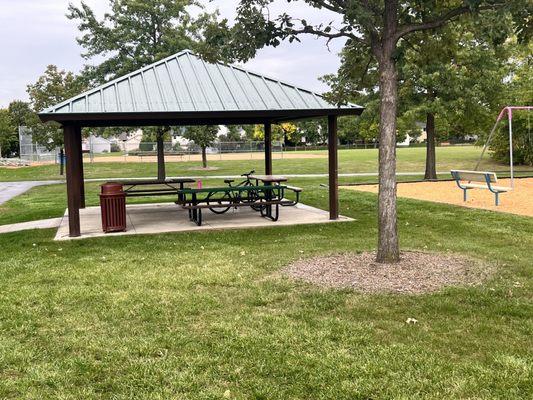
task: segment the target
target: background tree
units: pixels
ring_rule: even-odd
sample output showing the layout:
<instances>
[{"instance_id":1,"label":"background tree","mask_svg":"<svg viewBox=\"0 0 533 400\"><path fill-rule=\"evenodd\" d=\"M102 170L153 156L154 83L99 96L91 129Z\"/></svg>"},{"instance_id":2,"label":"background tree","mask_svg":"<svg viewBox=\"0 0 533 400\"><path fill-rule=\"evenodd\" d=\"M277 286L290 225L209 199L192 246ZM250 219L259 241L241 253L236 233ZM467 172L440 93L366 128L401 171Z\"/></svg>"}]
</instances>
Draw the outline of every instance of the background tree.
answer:
<instances>
[{"instance_id":1,"label":"background tree","mask_svg":"<svg viewBox=\"0 0 533 400\"><path fill-rule=\"evenodd\" d=\"M518 38L514 41L511 56L511 71L508 77L508 84L505 91L505 105L533 105L533 75L531 72L533 69L533 44L531 41L519 43ZM513 161L517 164L533 165L533 111L514 111L513 116ZM498 161L509 163L509 151L508 124L507 120L501 122L497 133L490 143L491 156ZM495 121L494 115L491 121L492 125Z\"/></svg>"},{"instance_id":2,"label":"background tree","mask_svg":"<svg viewBox=\"0 0 533 400\"><path fill-rule=\"evenodd\" d=\"M200 3L195 0L109 0L110 11L99 21L94 12L86 3L82 2L80 8L70 3L67 17L78 22L78 28L82 34L76 41L86 50L82 56L87 60L104 57L104 61L96 65L86 65L84 75L93 84L100 83L127 74L156 61L186 49L197 49L202 39L201 32L210 24L214 23L217 14L204 13ZM157 143L158 175L159 179L165 179L163 137L168 134L171 128L166 126L166 129L159 128L155 129ZM191 15L190 10L195 7L200 11L196 18Z\"/></svg>"},{"instance_id":3,"label":"background tree","mask_svg":"<svg viewBox=\"0 0 533 400\"><path fill-rule=\"evenodd\" d=\"M59 70L57 66L53 65L49 65L46 69L43 75L40 76L35 83L27 86L27 90L30 100L30 105L33 112L28 114L24 118L26 126L31 129L33 138L35 142L50 149L63 146L63 133L59 124L55 123L42 124L36 114L47 108L61 102L86 90L86 82L83 78L72 73L63 70ZM24 106L18 105L18 109L22 116L24 112Z\"/></svg>"},{"instance_id":4,"label":"background tree","mask_svg":"<svg viewBox=\"0 0 533 400\"><path fill-rule=\"evenodd\" d=\"M268 45L277 46L283 38L292 41L297 40L300 34L310 34L329 39L344 38L348 44L357 48L361 54L376 62L379 76L380 114L379 123L379 145L378 243L377 262L397 262L399 258L399 243L397 225L396 194L396 140L398 101L398 43L405 40L416 32L441 28L450 21L464 14L478 13L488 9L511 7L524 8L523 2L518 1L476 0L426 1L370 0L345 1L333 0L304 0L310 6L320 9L325 9L339 14L342 20L340 26L336 27L331 23L308 24L306 20L296 15L291 16L285 13L272 20L266 7L275 0L241 0L237 10L236 25L231 29L225 25L220 31L228 32L225 38L221 33L214 35L212 43L225 57L246 60L254 56L258 48Z\"/></svg>"},{"instance_id":5,"label":"background tree","mask_svg":"<svg viewBox=\"0 0 533 400\"><path fill-rule=\"evenodd\" d=\"M300 121L296 124L300 139L301 142L304 137L305 139L305 143L308 144L318 145L326 143L328 135L327 132L327 121L324 119L312 119L310 120L306 120Z\"/></svg>"},{"instance_id":6,"label":"background tree","mask_svg":"<svg viewBox=\"0 0 533 400\"><path fill-rule=\"evenodd\" d=\"M19 152L19 142L18 127L27 125L28 116L32 114L32 112L27 102L17 100L10 103L7 109L1 110L0 135L0 155L8 156L17 155Z\"/></svg>"},{"instance_id":7,"label":"background tree","mask_svg":"<svg viewBox=\"0 0 533 400\"><path fill-rule=\"evenodd\" d=\"M227 133L219 136L219 140L222 142L238 142L242 141L242 137L243 129L241 126L237 125L228 125L230 126L226 126L227 132Z\"/></svg>"},{"instance_id":8,"label":"background tree","mask_svg":"<svg viewBox=\"0 0 533 400\"><path fill-rule=\"evenodd\" d=\"M8 109L0 109L0 157L7 157L13 154L14 151L16 151L16 145L17 141L16 126Z\"/></svg>"},{"instance_id":9,"label":"background tree","mask_svg":"<svg viewBox=\"0 0 533 400\"><path fill-rule=\"evenodd\" d=\"M399 95L408 105L410 113L426 121L427 149L425 179L437 179L435 146L437 138L437 127L443 128L440 135L443 140L454 136L463 138L468 135L480 136L490 128L492 117L501 107L506 86L504 79L509 72L507 67L508 53L505 42L511 31L509 22L506 18L487 12L485 18L480 21L462 18L436 33L421 32L410 40L403 43L405 48L400 73L404 82ZM486 30L487 25L493 29Z\"/></svg>"},{"instance_id":10,"label":"background tree","mask_svg":"<svg viewBox=\"0 0 533 400\"><path fill-rule=\"evenodd\" d=\"M10 103L8 107L9 112L14 123L17 128L20 126L25 126L29 115L33 112L28 102L21 101L19 100L15 100Z\"/></svg>"},{"instance_id":11,"label":"background tree","mask_svg":"<svg viewBox=\"0 0 533 400\"><path fill-rule=\"evenodd\" d=\"M191 141L195 144L201 148L202 162L203 168L207 168L207 148L216 140L219 129L219 127L215 125L216 126L192 126L186 127L183 131L183 137Z\"/></svg>"}]
</instances>

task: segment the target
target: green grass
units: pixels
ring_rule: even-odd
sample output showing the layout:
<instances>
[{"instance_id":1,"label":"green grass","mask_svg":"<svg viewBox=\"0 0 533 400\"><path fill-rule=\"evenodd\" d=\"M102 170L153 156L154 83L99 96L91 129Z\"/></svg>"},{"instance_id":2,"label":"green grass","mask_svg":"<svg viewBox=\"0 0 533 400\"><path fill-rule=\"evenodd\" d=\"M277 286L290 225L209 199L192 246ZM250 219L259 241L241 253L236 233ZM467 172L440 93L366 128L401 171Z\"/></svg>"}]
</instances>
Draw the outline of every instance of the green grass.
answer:
<instances>
[{"instance_id":1,"label":"green grass","mask_svg":"<svg viewBox=\"0 0 533 400\"><path fill-rule=\"evenodd\" d=\"M186 176L233 175L254 169L261 172L264 167L264 160L221 161L217 160L217 155L209 156L209 166L218 168L208 171L200 171L201 162L169 162L166 167L168 176ZM92 163L85 162L85 178L148 177L157 175L157 167L155 162L137 163ZM462 169L473 169L482 150L478 147L468 146L459 146L455 147L437 147L438 171L448 171L453 168ZM377 149L339 151L339 173L377 172ZM304 174L327 173L328 169L327 158L311 159L274 159L273 168L276 173L295 174ZM54 165L39 166L14 169L0 168L0 181L35 180L59 179L58 166ZM425 168L425 148L399 148L397 170L401 172L423 172ZM507 170L508 166L495 163L487 155L480 168L491 170ZM309 153L327 156L327 152L319 151Z\"/></svg>"},{"instance_id":2,"label":"green grass","mask_svg":"<svg viewBox=\"0 0 533 400\"><path fill-rule=\"evenodd\" d=\"M169 399L410 399L417 398L524 399L532 397L532 302L533 218L399 199L399 220L402 248L462 253L495 264L496 274L481 287L453 288L427 295L368 295L346 290L324 290L279 277L278 270L298 257L342 251L361 251L374 248L376 235L376 195L341 190L341 212L357 220L349 223L270 228L125 237L111 237L69 242L52 242L53 231L31 231L0 235L0 398L13 399ZM319 180L302 180L305 203L326 208L327 191L318 187ZM65 188L55 186L44 189L51 203ZM404 322L410 316L420 321L414 326Z\"/></svg>"}]
</instances>

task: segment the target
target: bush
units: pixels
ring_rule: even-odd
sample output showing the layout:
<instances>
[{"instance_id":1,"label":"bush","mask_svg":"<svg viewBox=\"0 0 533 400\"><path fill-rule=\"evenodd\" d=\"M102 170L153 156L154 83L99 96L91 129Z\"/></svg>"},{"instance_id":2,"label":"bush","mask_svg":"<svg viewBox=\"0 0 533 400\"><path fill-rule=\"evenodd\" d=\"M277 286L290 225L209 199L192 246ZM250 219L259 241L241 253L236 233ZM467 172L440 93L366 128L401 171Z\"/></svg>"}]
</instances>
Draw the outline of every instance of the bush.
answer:
<instances>
[{"instance_id":1,"label":"bush","mask_svg":"<svg viewBox=\"0 0 533 400\"><path fill-rule=\"evenodd\" d=\"M110 150L112 152L121 152L121 149L118 143L111 143Z\"/></svg>"},{"instance_id":2,"label":"bush","mask_svg":"<svg viewBox=\"0 0 533 400\"><path fill-rule=\"evenodd\" d=\"M520 115L517 113L513 115L513 163L516 165L524 165L533 166L533 132L527 121L527 115ZM502 123L497 132L492 139L489 147L491 151L491 156L497 161L504 163L509 163L509 146L508 123Z\"/></svg>"}]
</instances>

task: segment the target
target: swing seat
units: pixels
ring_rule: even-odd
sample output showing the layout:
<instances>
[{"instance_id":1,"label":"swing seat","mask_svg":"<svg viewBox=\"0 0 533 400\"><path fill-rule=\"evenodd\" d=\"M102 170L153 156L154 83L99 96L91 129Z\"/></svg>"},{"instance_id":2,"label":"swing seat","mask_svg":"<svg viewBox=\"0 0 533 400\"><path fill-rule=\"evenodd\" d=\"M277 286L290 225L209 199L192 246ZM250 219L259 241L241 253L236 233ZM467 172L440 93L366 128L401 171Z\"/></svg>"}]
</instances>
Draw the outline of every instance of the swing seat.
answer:
<instances>
[{"instance_id":1,"label":"swing seat","mask_svg":"<svg viewBox=\"0 0 533 400\"><path fill-rule=\"evenodd\" d=\"M458 187L463 190L463 200L467 202L467 191L471 189L487 189L495 195L495 205L499 206L499 193L504 193L512 190L511 187L496 186L492 184L497 182L497 178L496 173L492 172L480 171L452 170L451 173ZM471 183L473 182L481 182L479 183Z\"/></svg>"}]
</instances>

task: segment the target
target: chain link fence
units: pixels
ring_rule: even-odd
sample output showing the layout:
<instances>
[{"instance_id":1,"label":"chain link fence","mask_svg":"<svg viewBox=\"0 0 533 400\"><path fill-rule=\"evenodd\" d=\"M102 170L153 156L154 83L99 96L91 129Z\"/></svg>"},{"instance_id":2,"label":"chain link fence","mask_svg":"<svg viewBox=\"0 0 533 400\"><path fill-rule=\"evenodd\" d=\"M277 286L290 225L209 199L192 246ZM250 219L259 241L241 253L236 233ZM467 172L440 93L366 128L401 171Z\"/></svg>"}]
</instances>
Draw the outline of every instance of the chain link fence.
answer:
<instances>
[{"instance_id":1,"label":"chain link fence","mask_svg":"<svg viewBox=\"0 0 533 400\"><path fill-rule=\"evenodd\" d=\"M59 148L49 149L45 146L34 144L31 130L23 126L19 126L19 149L20 159L29 163L39 163L43 162L48 163L58 163L59 159Z\"/></svg>"},{"instance_id":2,"label":"chain link fence","mask_svg":"<svg viewBox=\"0 0 533 400\"><path fill-rule=\"evenodd\" d=\"M92 161L97 161L101 162L107 160L119 161L119 158L124 161L149 160L157 155L157 142L147 142L133 143L130 141L114 141L110 144L109 148L102 151L95 150L95 146L89 144L84 147L84 155ZM263 154L265 149L263 141L242 141L240 142L215 142L206 148L206 152L209 158L217 157L222 160L226 158L231 159L236 157L240 159L255 158ZM176 142L164 142L164 149L165 157L171 161L176 158L181 161L195 160L202 155L202 148L193 142L187 144ZM272 144L272 152L277 154L282 158L284 150L283 142L275 141Z\"/></svg>"}]
</instances>

